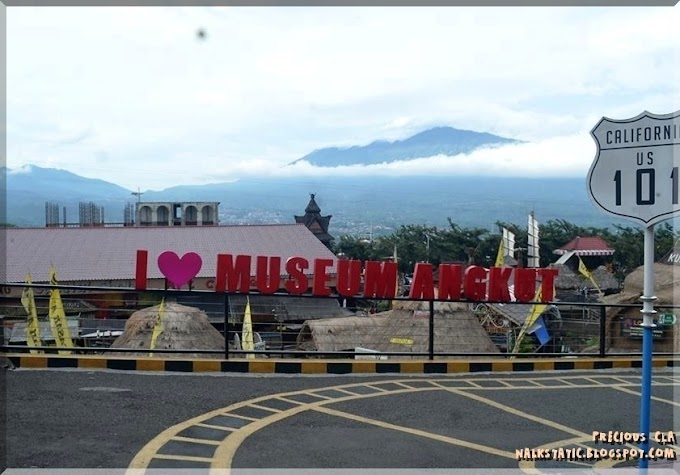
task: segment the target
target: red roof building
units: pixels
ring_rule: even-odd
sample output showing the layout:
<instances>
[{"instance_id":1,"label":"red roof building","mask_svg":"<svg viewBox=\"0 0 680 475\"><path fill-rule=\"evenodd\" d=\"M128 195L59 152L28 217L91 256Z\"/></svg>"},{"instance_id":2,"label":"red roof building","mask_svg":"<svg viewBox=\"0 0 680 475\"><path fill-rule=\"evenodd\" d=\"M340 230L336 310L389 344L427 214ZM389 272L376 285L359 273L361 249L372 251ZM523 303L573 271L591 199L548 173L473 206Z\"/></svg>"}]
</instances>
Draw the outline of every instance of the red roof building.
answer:
<instances>
[{"instance_id":1,"label":"red roof building","mask_svg":"<svg viewBox=\"0 0 680 475\"><path fill-rule=\"evenodd\" d=\"M54 265L58 281L63 284L98 285L129 287L134 285L137 250L148 250L148 266L147 275L150 287L158 287L158 281L165 281L157 263L159 255L165 251L173 251L180 257L189 252L196 252L202 258L202 266L195 280L195 289L210 289L210 280L215 281L217 254L251 255L251 276L255 276L256 256L280 257L284 264L289 257L303 257L312 264L316 258L336 259L335 255L302 224L284 225L262 225L150 227L45 228L7 228L4 232L6 243L6 268L5 281L9 283L23 283L30 272L33 283L48 283L50 265ZM334 266L327 271L334 275Z\"/></svg>"},{"instance_id":2,"label":"red roof building","mask_svg":"<svg viewBox=\"0 0 680 475\"><path fill-rule=\"evenodd\" d=\"M590 237L577 237L571 240L570 242L558 249L553 251L554 254L559 255L563 255L573 250L576 256L610 256L614 254L615 250L610 248L606 242L601 238L596 236Z\"/></svg>"}]
</instances>

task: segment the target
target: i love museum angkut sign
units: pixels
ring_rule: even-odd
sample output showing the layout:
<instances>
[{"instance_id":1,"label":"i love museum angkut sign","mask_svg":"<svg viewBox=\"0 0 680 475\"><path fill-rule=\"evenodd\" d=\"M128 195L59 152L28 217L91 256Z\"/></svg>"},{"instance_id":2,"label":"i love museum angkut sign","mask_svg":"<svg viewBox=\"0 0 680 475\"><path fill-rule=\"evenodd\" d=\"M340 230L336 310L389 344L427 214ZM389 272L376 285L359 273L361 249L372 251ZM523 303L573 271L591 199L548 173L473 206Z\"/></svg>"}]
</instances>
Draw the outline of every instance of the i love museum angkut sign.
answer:
<instances>
[{"instance_id":1,"label":"i love museum angkut sign","mask_svg":"<svg viewBox=\"0 0 680 475\"><path fill-rule=\"evenodd\" d=\"M213 290L218 293L250 293L254 291L266 295L283 292L293 295L332 296L380 299L393 299L397 293L398 266L396 262L367 261L318 258L312 262L302 257L290 257L284 262L279 256L259 256L218 254ZM408 298L431 300L485 302L509 302L514 301L527 303L532 301L549 302L554 299L554 283L558 273L557 268L528 268L464 266L457 264L440 264L437 269L430 263L416 263ZM179 289L191 282L199 273L202 267L202 257L192 251L180 257L172 251L165 251L158 257L157 266L172 288ZM147 290L148 251L138 249L135 276L135 289ZM438 269L439 279L435 284L434 271ZM254 263L255 275L251 280L251 267ZM335 263L334 273L330 272Z\"/></svg>"}]
</instances>

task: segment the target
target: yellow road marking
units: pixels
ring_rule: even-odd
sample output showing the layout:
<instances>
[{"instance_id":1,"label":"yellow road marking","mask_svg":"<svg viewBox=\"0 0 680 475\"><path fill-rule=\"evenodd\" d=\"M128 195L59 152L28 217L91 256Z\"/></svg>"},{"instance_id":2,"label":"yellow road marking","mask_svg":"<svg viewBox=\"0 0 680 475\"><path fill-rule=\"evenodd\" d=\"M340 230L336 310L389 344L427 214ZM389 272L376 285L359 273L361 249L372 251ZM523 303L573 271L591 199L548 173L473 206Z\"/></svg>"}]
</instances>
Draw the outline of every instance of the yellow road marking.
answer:
<instances>
[{"instance_id":1,"label":"yellow road marking","mask_svg":"<svg viewBox=\"0 0 680 475\"><path fill-rule=\"evenodd\" d=\"M383 428L405 433L422 437L483 452L515 460L516 458L514 453L475 443L459 439L393 424L341 411L319 406L310 409L314 411L363 423Z\"/></svg>"},{"instance_id":2,"label":"yellow road marking","mask_svg":"<svg viewBox=\"0 0 680 475\"><path fill-rule=\"evenodd\" d=\"M205 457L187 456L183 456L164 454L157 454L152 458L168 460L189 461L209 463L213 460Z\"/></svg>"},{"instance_id":3,"label":"yellow road marking","mask_svg":"<svg viewBox=\"0 0 680 475\"><path fill-rule=\"evenodd\" d=\"M224 412L220 414L222 415L232 417L233 417L244 420L253 422L259 420L258 418L248 417L250 416L245 416L229 412Z\"/></svg>"},{"instance_id":4,"label":"yellow road marking","mask_svg":"<svg viewBox=\"0 0 680 475\"><path fill-rule=\"evenodd\" d=\"M328 400L335 399L332 397L314 393L314 392L309 391L311 392L303 393L310 395L310 396L322 399Z\"/></svg>"},{"instance_id":5,"label":"yellow road marking","mask_svg":"<svg viewBox=\"0 0 680 475\"><path fill-rule=\"evenodd\" d=\"M279 409L277 409L260 405L255 404L251 404L247 407L250 407L258 409L263 410L274 413L283 412Z\"/></svg>"},{"instance_id":6,"label":"yellow road marking","mask_svg":"<svg viewBox=\"0 0 680 475\"><path fill-rule=\"evenodd\" d=\"M238 429L231 427L221 426L210 424L201 423L194 424L194 426L196 426L206 428L215 429L224 431L228 432L232 432Z\"/></svg>"},{"instance_id":7,"label":"yellow road marking","mask_svg":"<svg viewBox=\"0 0 680 475\"><path fill-rule=\"evenodd\" d=\"M277 396L276 399L281 400L281 401L293 404L296 406L299 406L305 404L305 403L291 399L281 396Z\"/></svg>"},{"instance_id":8,"label":"yellow road marking","mask_svg":"<svg viewBox=\"0 0 680 475\"><path fill-rule=\"evenodd\" d=\"M232 434L226 439L222 443L215 451L211 469L230 469L236 452L245 439L254 433L271 424L306 411L329 404L342 402L360 399L384 396L384 393L377 392L368 394L356 394L349 396L339 398L329 401L321 401L304 404L289 409L283 412L266 417L240 429ZM391 394L403 394L436 390L440 388L411 388L409 389L394 390ZM326 389L338 389L333 387L325 388ZM361 386L365 384L357 384L354 386Z\"/></svg>"},{"instance_id":9,"label":"yellow road marking","mask_svg":"<svg viewBox=\"0 0 680 475\"><path fill-rule=\"evenodd\" d=\"M219 441L204 439L180 436L175 436L170 439L170 440L194 443L208 445L213 445L217 446L221 443Z\"/></svg>"},{"instance_id":10,"label":"yellow road marking","mask_svg":"<svg viewBox=\"0 0 680 475\"><path fill-rule=\"evenodd\" d=\"M588 435L588 434L571 428L550 420L536 416L487 398L474 394L452 388L446 388L445 386L439 385L439 386L447 391L460 396L466 397L509 413L538 423L573 435L583 437Z\"/></svg>"},{"instance_id":11,"label":"yellow road marking","mask_svg":"<svg viewBox=\"0 0 680 475\"><path fill-rule=\"evenodd\" d=\"M269 394L212 411L167 428L146 444L135 456L129 466L128 474L135 473L135 469L146 468L153 458L159 458L158 450L169 440L185 429L195 426L218 429L230 433L217 449L212 459L195 458L199 461L210 461L213 467L211 473L230 473L216 470L221 467L230 467L236 450L246 438L267 425L321 405L358 399L384 396L383 391L364 395L350 391L352 387L366 386L365 382L347 384L301 391L294 391L276 394ZM393 394L402 394L435 390L444 390L480 401L488 405L501 408L506 411L547 425L556 426L559 430L563 430L559 424L529 415L474 394L468 394L463 390L496 390L527 389L522 386L497 387L493 388L483 387L476 388L470 387L457 389L439 384L435 381L449 382L453 381L468 382L466 378L439 377L435 380L427 380L434 386L428 387L414 387L407 384L408 380L392 381L384 381L404 388L386 392ZM277 410L263 406L263 410L270 410L274 413L261 419L256 419L245 427L238 429L208 424L204 422L218 415L234 416L235 414L224 412L248 406L258 406L258 402L282 400L295 406L286 410ZM341 392L349 396L306 403L286 398L286 396L306 395L319 390ZM566 376L562 378L534 378L525 381L535 385L529 389L559 389L559 386L543 386L537 381L549 379L560 379L583 378L583 376ZM582 385L570 384L568 388L595 387L592 385ZM566 427L566 432L583 434ZM627 385L635 384L628 381L620 381ZM669 383L668 386L676 386L677 384Z\"/></svg>"},{"instance_id":12,"label":"yellow road marking","mask_svg":"<svg viewBox=\"0 0 680 475\"><path fill-rule=\"evenodd\" d=\"M389 392L391 392L387 389L381 388L370 384L365 384L365 386L370 388L384 393Z\"/></svg>"},{"instance_id":13,"label":"yellow road marking","mask_svg":"<svg viewBox=\"0 0 680 475\"><path fill-rule=\"evenodd\" d=\"M612 389L642 397L641 396L641 392L626 388L618 386L612 386ZM655 396L651 396L651 399L657 401L662 402L680 407L680 402L669 400Z\"/></svg>"},{"instance_id":14,"label":"yellow road marking","mask_svg":"<svg viewBox=\"0 0 680 475\"><path fill-rule=\"evenodd\" d=\"M359 393L354 392L347 390L339 388L333 388L334 391L337 391L348 395L355 396L359 394ZM326 390L326 388L323 389Z\"/></svg>"}]
</instances>

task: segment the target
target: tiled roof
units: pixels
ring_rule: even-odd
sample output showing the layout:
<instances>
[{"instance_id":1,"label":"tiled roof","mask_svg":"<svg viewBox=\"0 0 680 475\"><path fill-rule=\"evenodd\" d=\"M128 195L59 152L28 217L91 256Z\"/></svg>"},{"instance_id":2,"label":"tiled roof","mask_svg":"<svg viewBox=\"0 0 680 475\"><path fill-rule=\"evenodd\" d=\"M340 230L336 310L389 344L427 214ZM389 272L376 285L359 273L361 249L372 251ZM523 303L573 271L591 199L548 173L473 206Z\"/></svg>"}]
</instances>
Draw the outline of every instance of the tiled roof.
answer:
<instances>
[{"instance_id":1,"label":"tiled roof","mask_svg":"<svg viewBox=\"0 0 680 475\"><path fill-rule=\"evenodd\" d=\"M156 264L159 255L169 249L181 256L188 252L196 252L202 257L203 265L197 277L215 277L217 255L228 253L235 255L266 256L280 256L284 264L289 257L298 256L312 261L317 258L336 258L304 225L288 225L269 225L146 227L56 228L8 228L3 231L6 247L6 282L25 282L26 274L31 273L33 282L48 282L50 264L55 265L58 280L62 282L78 280L125 280L134 279L135 272L136 250L143 249L148 251L148 278L163 278ZM251 275L255 274L255 258L251 265ZM335 272L334 267L328 273Z\"/></svg>"},{"instance_id":2,"label":"tiled roof","mask_svg":"<svg viewBox=\"0 0 680 475\"><path fill-rule=\"evenodd\" d=\"M574 250L576 255L585 256L601 256L612 255L615 251L609 247L607 243L600 237L595 236L593 237L577 237L573 239L568 243L560 248L554 251L554 254L561 255Z\"/></svg>"}]
</instances>

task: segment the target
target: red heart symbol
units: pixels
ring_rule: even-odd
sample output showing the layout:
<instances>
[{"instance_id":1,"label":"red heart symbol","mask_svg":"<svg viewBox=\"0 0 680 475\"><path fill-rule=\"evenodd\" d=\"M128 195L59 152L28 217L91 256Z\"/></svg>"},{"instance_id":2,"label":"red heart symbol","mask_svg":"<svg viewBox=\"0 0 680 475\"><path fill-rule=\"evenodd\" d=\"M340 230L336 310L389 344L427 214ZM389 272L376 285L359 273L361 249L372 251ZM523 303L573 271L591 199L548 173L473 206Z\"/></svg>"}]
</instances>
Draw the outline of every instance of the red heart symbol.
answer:
<instances>
[{"instance_id":1,"label":"red heart symbol","mask_svg":"<svg viewBox=\"0 0 680 475\"><path fill-rule=\"evenodd\" d=\"M164 251L158 258L158 266L161 272L174 287L178 289L183 285L187 283L198 274L202 266L202 260L200 256L193 252L186 253L181 259L174 251Z\"/></svg>"}]
</instances>

